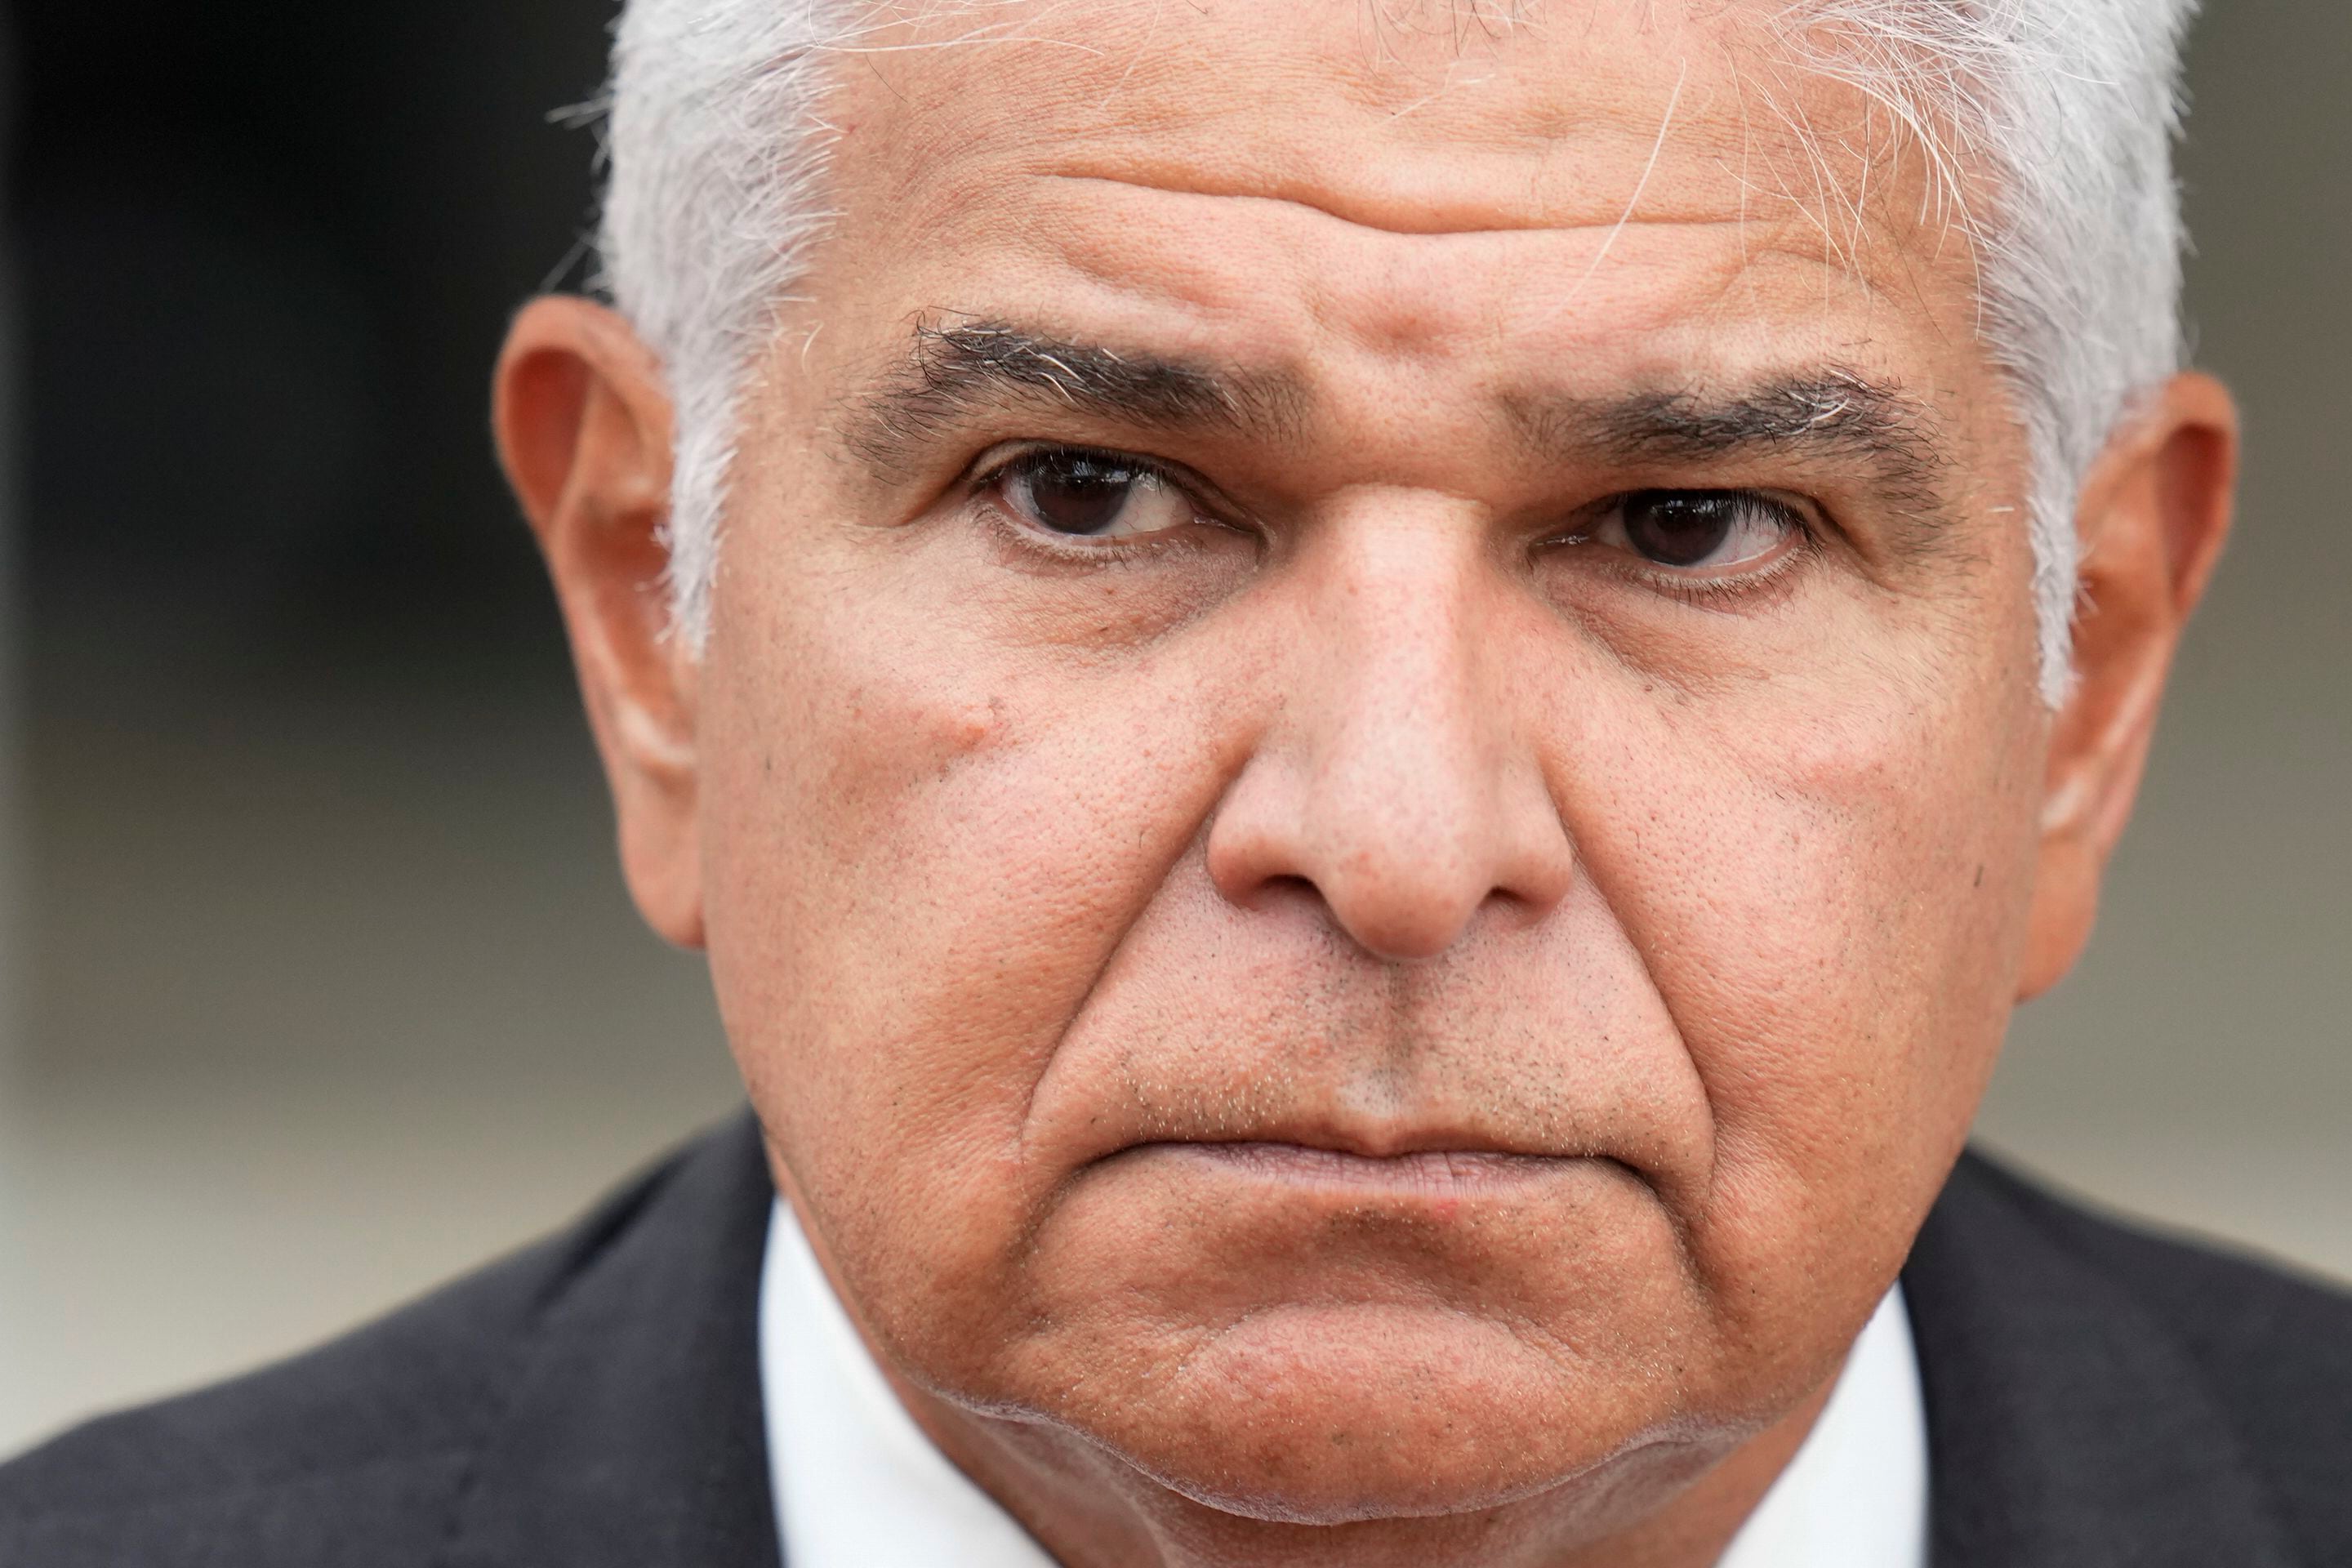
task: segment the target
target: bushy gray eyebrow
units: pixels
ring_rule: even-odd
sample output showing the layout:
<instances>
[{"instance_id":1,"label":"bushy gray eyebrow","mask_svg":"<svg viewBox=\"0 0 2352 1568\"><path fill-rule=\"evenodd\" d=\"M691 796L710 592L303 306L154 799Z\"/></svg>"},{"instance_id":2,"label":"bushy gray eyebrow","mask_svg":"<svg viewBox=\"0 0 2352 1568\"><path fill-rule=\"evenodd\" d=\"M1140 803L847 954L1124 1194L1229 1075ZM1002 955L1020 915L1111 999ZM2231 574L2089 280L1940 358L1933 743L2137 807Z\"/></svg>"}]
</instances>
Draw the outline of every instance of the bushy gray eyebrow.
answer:
<instances>
[{"instance_id":1,"label":"bushy gray eyebrow","mask_svg":"<svg viewBox=\"0 0 2352 1568\"><path fill-rule=\"evenodd\" d=\"M1068 341L1000 321L975 319L952 325L918 324L909 353L879 386L853 399L842 431L848 448L885 476L904 473L914 457L945 433L980 414L1010 406L1063 406L1129 428L1191 431L1213 430L1268 438L1295 437L1304 397L1297 384L1282 373L1231 373L1190 362Z\"/></svg>"},{"instance_id":2,"label":"bushy gray eyebrow","mask_svg":"<svg viewBox=\"0 0 2352 1568\"><path fill-rule=\"evenodd\" d=\"M1674 466L1719 463L1762 456L1866 468L1884 500L1912 510L1931 511L1942 504L1952 458L1934 413L1900 387L1840 366L1762 381L1753 386L1720 392L1660 391L1602 398L1540 394L1512 398L1506 406L1523 443L1536 454L1588 460L1596 455L1621 464Z\"/></svg>"},{"instance_id":3,"label":"bushy gray eyebrow","mask_svg":"<svg viewBox=\"0 0 2352 1568\"><path fill-rule=\"evenodd\" d=\"M902 479L940 440L985 416L1030 409L1070 409L1125 430L1226 434L1273 445L1305 439L1309 397L1302 379L1288 371L1244 371L1071 340L997 320L964 317L950 324L918 322L906 353L872 387L850 399L839 428L845 447L886 480ZM1764 457L1862 468L1883 501L1915 520L1922 544L1937 533L1951 458L1933 413L1900 386L1832 365L1721 390L1657 390L1597 396L1546 390L1507 396L1501 412L1526 454L1538 463L1574 470L1593 465L1679 468Z\"/></svg>"}]
</instances>

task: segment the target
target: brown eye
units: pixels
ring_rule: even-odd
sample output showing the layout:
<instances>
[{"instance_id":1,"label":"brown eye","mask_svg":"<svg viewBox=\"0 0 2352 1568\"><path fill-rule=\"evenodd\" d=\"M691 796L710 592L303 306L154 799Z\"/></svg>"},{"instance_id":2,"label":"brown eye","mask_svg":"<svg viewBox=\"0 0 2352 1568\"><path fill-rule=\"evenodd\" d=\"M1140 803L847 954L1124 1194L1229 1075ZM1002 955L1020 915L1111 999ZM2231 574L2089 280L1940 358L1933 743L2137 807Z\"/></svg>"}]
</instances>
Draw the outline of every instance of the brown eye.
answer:
<instances>
[{"instance_id":1,"label":"brown eye","mask_svg":"<svg viewBox=\"0 0 2352 1568\"><path fill-rule=\"evenodd\" d=\"M1190 500L1155 468L1110 454L1072 450L1051 450L1019 458L1004 471L1000 482L1006 505L1024 521L1056 535L1087 538L1125 537L1162 531L1192 521L1195 513Z\"/></svg>"},{"instance_id":2,"label":"brown eye","mask_svg":"<svg viewBox=\"0 0 2352 1568\"><path fill-rule=\"evenodd\" d=\"M1621 547L1657 565L1679 569L1737 567L1766 557L1800 527L1789 508L1759 495L1743 491L1650 490L1625 496L1593 535L1597 542Z\"/></svg>"}]
</instances>

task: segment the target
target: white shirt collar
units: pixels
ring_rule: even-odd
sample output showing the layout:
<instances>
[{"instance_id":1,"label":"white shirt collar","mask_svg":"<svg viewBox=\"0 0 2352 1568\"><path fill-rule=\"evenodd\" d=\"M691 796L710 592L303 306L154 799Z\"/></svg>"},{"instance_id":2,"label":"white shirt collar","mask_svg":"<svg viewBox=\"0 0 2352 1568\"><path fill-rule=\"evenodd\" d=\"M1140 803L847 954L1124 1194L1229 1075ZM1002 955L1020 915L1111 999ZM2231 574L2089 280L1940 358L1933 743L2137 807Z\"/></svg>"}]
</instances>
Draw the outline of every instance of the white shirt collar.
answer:
<instances>
[{"instance_id":1,"label":"white shirt collar","mask_svg":"<svg viewBox=\"0 0 2352 1568\"><path fill-rule=\"evenodd\" d=\"M759 1317L763 1404L778 1527L788 1568L1055 1568L1036 1542L929 1440L899 1402L837 1299L788 1205L776 1203L762 1272ZM1737 1537L1719 1568L1927 1568L1927 1460L1924 1406L1908 1323L1898 1289L1887 1296L1857 1341L1837 1385L1808 1439Z\"/></svg>"}]
</instances>

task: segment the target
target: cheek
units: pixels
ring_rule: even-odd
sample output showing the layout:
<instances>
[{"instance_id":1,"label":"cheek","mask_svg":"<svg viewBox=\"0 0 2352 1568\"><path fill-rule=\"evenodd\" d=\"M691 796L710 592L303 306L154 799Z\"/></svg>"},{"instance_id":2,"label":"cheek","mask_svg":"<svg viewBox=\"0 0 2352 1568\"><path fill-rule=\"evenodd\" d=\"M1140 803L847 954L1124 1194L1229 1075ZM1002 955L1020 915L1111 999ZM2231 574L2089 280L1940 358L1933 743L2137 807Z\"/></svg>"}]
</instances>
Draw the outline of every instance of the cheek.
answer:
<instances>
[{"instance_id":1,"label":"cheek","mask_svg":"<svg viewBox=\"0 0 2352 1568\"><path fill-rule=\"evenodd\" d=\"M2006 1025L2032 862L2036 717L2030 682L2002 679L1998 659L1971 669L1964 649L1937 679L1790 681L1687 699L1672 717L1616 715L1591 742L1616 782L1576 827L1588 868L1643 952L1701 1080L1715 1124L1717 1162L1705 1215L1693 1233L1696 1263L1731 1317L1756 1312L1752 1331L1811 1294L1811 1280L1850 1279L1874 1298L1897 1267L1965 1132Z\"/></svg>"},{"instance_id":2,"label":"cheek","mask_svg":"<svg viewBox=\"0 0 2352 1568\"><path fill-rule=\"evenodd\" d=\"M1221 761L1250 722L1238 689L1142 654L1111 673L1042 678L1034 660L959 631L951 616L865 603L847 594L772 616L753 647L714 647L703 722L709 945L721 1010L753 1099L858 1297L908 1319L976 1289L1006 1289L1004 1251L1060 1173L1025 1158L1020 1137L1040 1076L1129 929L1192 845L1224 777Z\"/></svg>"}]
</instances>

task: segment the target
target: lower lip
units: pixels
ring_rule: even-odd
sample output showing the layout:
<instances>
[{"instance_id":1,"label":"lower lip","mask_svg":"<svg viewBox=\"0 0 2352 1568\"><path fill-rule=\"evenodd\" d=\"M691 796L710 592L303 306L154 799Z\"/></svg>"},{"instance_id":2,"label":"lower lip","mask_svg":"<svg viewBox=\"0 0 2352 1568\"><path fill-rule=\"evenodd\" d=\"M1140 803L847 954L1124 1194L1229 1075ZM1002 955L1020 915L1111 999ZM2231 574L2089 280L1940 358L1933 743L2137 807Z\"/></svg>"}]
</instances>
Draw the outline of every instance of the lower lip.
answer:
<instances>
[{"instance_id":1,"label":"lower lip","mask_svg":"<svg viewBox=\"0 0 2352 1568\"><path fill-rule=\"evenodd\" d=\"M1131 1154L1202 1163L1243 1178L1304 1187L1343 1188L1374 1194L1448 1198L1525 1184L1600 1162L1580 1157L1541 1156L1484 1151L1423 1151L1378 1157L1283 1142L1187 1142L1152 1143L1129 1151Z\"/></svg>"}]
</instances>

